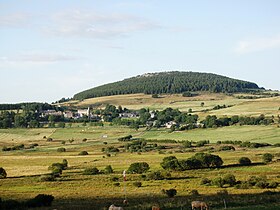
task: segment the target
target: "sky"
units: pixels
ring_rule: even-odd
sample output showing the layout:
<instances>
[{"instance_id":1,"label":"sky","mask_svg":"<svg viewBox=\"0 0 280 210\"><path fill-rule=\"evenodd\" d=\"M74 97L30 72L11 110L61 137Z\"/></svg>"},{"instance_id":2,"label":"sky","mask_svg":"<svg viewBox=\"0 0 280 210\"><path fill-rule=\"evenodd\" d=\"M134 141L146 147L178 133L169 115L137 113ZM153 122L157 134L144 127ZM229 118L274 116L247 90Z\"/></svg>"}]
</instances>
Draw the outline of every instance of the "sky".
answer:
<instances>
[{"instance_id":1,"label":"sky","mask_svg":"<svg viewBox=\"0 0 280 210\"><path fill-rule=\"evenodd\" d=\"M280 90L280 1L276 0L165 0L69 0L0 0L0 103L39 102L53 102L63 98L73 97L75 93L97 86L150 72L173 71L190 71L214 73L238 79L254 82L267 89Z\"/></svg>"}]
</instances>

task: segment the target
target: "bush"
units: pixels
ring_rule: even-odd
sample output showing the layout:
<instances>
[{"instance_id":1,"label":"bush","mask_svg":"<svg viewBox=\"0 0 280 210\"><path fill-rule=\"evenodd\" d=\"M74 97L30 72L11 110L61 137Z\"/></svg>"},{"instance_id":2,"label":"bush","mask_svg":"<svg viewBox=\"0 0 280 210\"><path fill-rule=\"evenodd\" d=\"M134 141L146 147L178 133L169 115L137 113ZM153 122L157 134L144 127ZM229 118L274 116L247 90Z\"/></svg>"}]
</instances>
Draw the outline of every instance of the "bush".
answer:
<instances>
[{"instance_id":1,"label":"bush","mask_svg":"<svg viewBox=\"0 0 280 210\"><path fill-rule=\"evenodd\" d=\"M233 186L236 184L236 179L234 175L232 174L227 174L223 177L224 183L225 184L227 184L232 187Z\"/></svg>"},{"instance_id":2,"label":"bush","mask_svg":"<svg viewBox=\"0 0 280 210\"><path fill-rule=\"evenodd\" d=\"M3 179L7 177L7 174L4 168L0 167L0 179Z\"/></svg>"},{"instance_id":3,"label":"bush","mask_svg":"<svg viewBox=\"0 0 280 210\"><path fill-rule=\"evenodd\" d=\"M88 152L86 151L82 151L77 155L88 155Z\"/></svg>"},{"instance_id":4,"label":"bush","mask_svg":"<svg viewBox=\"0 0 280 210\"><path fill-rule=\"evenodd\" d=\"M31 207L36 207L47 206L51 206L52 201L54 200L54 196L50 195L40 194L35 197L36 198L31 199L26 202L26 206Z\"/></svg>"},{"instance_id":5,"label":"bush","mask_svg":"<svg viewBox=\"0 0 280 210\"><path fill-rule=\"evenodd\" d=\"M86 175L95 175L99 174L99 170L95 167L90 167L92 168L88 168L83 171L83 174Z\"/></svg>"},{"instance_id":6,"label":"bush","mask_svg":"<svg viewBox=\"0 0 280 210\"><path fill-rule=\"evenodd\" d=\"M163 174L159 171L156 171L149 173L147 177L148 177L149 180L160 180L164 179L164 178Z\"/></svg>"},{"instance_id":7,"label":"bush","mask_svg":"<svg viewBox=\"0 0 280 210\"><path fill-rule=\"evenodd\" d=\"M268 163L272 161L273 157L273 155L269 153L264 153L266 154L263 154L262 158L264 163Z\"/></svg>"},{"instance_id":8,"label":"bush","mask_svg":"<svg viewBox=\"0 0 280 210\"><path fill-rule=\"evenodd\" d=\"M212 186L213 185L215 185L219 187L223 187L224 183L225 184L223 179L221 177L217 177L215 178L211 181Z\"/></svg>"},{"instance_id":9,"label":"bush","mask_svg":"<svg viewBox=\"0 0 280 210\"><path fill-rule=\"evenodd\" d=\"M64 163L54 163L47 169L52 170L56 169L54 168L60 168L58 169L65 170L66 168L66 167Z\"/></svg>"},{"instance_id":10,"label":"bush","mask_svg":"<svg viewBox=\"0 0 280 210\"><path fill-rule=\"evenodd\" d=\"M250 165L251 165L251 160L247 157L241 157L238 162L239 162L240 165L245 165L243 166Z\"/></svg>"},{"instance_id":11,"label":"bush","mask_svg":"<svg viewBox=\"0 0 280 210\"><path fill-rule=\"evenodd\" d=\"M0 209L6 210L15 209L24 209L23 205L21 205L23 204L15 200L10 200L12 199L8 200L7 200L0 202Z\"/></svg>"},{"instance_id":12,"label":"bush","mask_svg":"<svg viewBox=\"0 0 280 210\"><path fill-rule=\"evenodd\" d=\"M164 190L164 192L169 198L173 198L177 193L177 190L175 189L170 189L168 190Z\"/></svg>"},{"instance_id":13,"label":"bush","mask_svg":"<svg viewBox=\"0 0 280 210\"><path fill-rule=\"evenodd\" d=\"M57 148L57 152L66 152L66 149L62 147L61 148Z\"/></svg>"},{"instance_id":14,"label":"bush","mask_svg":"<svg viewBox=\"0 0 280 210\"><path fill-rule=\"evenodd\" d=\"M133 163L129 166L128 171L129 173L133 173L140 174L147 172L149 169L150 168L148 163L144 162L136 162L138 163Z\"/></svg>"},{"instance_id":15,"label":"bush","mask_svg":"<svg viewBox=\"0 0 280 210\"><path fill-rule=\"evenodd\" d=\"M62 169L60 168L54 168L52 171L52 175L55 177L60 177L60 176L62 173Z\"/></svg>"},{"instance_id":16,"label":"bush","mask_svg":"<svg viewBox=\"0 0 280 210\"><path fill-rule=\"evenodd\" d=\"M68 166L68 161L65 159L64 158L62 162L63 166L63 169L66 169Z\"/></svg>"},{"instance_id":17,"label":"bush","mask_svg":"<svg viewBox=\"0 0 280 210\"><path fill-rule=\"evenodd\" d=\"M87 140L87 138L85 138L81 141L86 142Z\"/></svg>"},{"instance_id":18,"label":"bush","mask_svg":"<svg viewBox=\"0 0 280 210\"><path fill-rule=\"evenodd\" d=\"M235 185L235 188L240 189L248 189L252 187L252 185L250 183L246 182L242 182L240 183Z\"/></svg>"},{"instance_id":19,"label":"bush","mask_svg":"<svg viewBox=\"0 0 280 210\"><path fill-rule=\"evenodd\" d=\"M105 167L104 172L107 174L109 174L113 173L113 169L111 165L109 165Z\"/></svg>"},{"instance_id":20,"label":"bush","mask_svg":"<svg viewBox=\"0 0 280 210\"><path fill-rule=\"evenodd\" d=\"M48 181L55 181L55 179L54 175L50 174L52 175L41 175L39 179L39 181L45 182Z\"/></svg>"},{"instance_id":21,"label":"bush","mask_svg":"<svg viewBox=\"0 0 280 210\"><path fill-rule=\"evenodd\" d=\"M278 187L278 183L276 182L270 182L267 187L268 188L277 188Z\"/></svg>"},{"instance_id":22,"label":"bush","mask_svg":"<svg viewBox=\"0 0 280 210\"><path fill-rule=\"evenodd\" d=\"M269 185L269 183L263 180L259 181L254 185L258 188L263 189L268 187Z\"/></svg>"},{"instance_id":23,"label":"bush","mask_svg":"<svg viewBox=\"0 0 280 210\"><path fill-rule=\"evenodd\" d=\"M135 182L132 184L136 187L141 187L142 186L142 182Z\"/></svg>"}]
</instances>

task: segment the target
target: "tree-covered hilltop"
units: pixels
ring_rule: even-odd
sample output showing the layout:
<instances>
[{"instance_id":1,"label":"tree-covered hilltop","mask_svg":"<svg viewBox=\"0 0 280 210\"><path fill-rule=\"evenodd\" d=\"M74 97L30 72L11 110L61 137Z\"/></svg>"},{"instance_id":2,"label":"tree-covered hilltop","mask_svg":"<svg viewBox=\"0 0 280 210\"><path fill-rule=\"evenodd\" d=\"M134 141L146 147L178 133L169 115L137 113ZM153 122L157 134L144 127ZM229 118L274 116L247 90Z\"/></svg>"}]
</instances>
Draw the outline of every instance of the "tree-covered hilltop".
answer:
<instances>
[{"instance_id":1,"label":"tree-covered hilltop","mask_svg":"<svg viewBox=\"0 0 280 210\"><path fill-rule=\"evenodd\" d=\"M125 80L107 84L86 90L74 95L74 99L82 100L82 99L105 96L125 94L143 93L148 94L158 94L167 93L171 94L178 93L182 93L186 91L200 91L223 92L233 93L236 92L246 92L252 89L259 89L257 84L245 81L234 79L219 75L209 73L187 72L180 72L177 71L173 72L150 73L126 79Z\"/></svg>"}]
</instances>

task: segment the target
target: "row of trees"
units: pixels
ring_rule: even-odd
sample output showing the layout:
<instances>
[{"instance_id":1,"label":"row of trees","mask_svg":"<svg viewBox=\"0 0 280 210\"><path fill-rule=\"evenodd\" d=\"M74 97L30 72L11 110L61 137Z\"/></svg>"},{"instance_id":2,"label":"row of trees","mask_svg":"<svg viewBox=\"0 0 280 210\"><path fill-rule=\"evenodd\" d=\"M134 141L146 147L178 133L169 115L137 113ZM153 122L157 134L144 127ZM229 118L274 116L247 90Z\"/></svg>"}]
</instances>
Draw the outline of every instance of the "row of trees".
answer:
<instances>
[{"instance_id":1,"label":"row of trees","mask_svg":"<svg viewBox=\"0 0 280 210\"><path fill-rule=\"evenodd\" d=\"M82 100L88 98L104 96L125 94L140 93L150 94L175 93L182 93L188 91L201 91L224 92L246 92L252 89L260 89L255 83L233 79L226 77L218 75L208 73L186 72L180 72L167 72L157 73L146 75L134 77L117 82L104 85L87 90L74 95L74 99Z\"/></svg>"}]
</instances>

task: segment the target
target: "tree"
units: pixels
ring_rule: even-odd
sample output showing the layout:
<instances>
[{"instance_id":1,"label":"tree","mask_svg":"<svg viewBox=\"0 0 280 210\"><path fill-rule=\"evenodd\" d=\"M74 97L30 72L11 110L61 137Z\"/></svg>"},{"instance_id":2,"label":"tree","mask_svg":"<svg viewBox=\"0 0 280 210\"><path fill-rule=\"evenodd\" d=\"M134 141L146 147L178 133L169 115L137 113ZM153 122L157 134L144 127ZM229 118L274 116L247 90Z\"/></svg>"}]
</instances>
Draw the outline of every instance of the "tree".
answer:
<instances>
[{"instance_id":1,"label":"tree","mask_svg":"<svg viewBox=\"0 0 280 210\"><path fill-rule=\"evenodd\" d=\"M104 171L106 174L110 174L113 173L113 169L111 165L107 165L109 166L106 166Z\"/></svg>"},{"instance_id":2,"label":"tree","mask_svg":"<svg viewBox=\"0 0 280 210\"><path fill-rule=\"evenodd\" d=\"M201 102L201 107L204 107L205 103L203 102Z\"/></svg>"},{"instance_id":3,"label":"tree","mask_svg":"<svg viewBox=\"0 0 280 210\"><path fill-rule=\"evenodd\" d=\"M251 160L247 157L241 157L239 160L239 164L242 165L250 165L251 164Z\"/></svg>"},{"instance_id":4,"label":"tree","mask_svg":"<svg viewBox=\"0 0 280 210\"><path fill-rule=\"evenodd\" d=\"M3 179L7 177L7 174L4 168L0 167L0 179Z\"/></svg>"},{"instance_id":5,"label":"tree","mask_svg":"<svg viewBox=\"0 0 280 210\"><path fill-rule=\"evenodd\" d=\"M264 153L262 157L263 161L263 162L268 163L272 161L273 157L273 155L269 153L265 153L265 155Z\"/></svg>"},{"instance_id":6,"label":"tree","mask_svg":"<svg viewBox=\"0 0 280 210\"><path fill-rule=\"evenodd\" d=\"M161 165L163 169L168 170L178 170L178 171L182 170L182 168L178 160L175 156L169 156L162 159L164 160L159 164Z\"/></svg>"},{"instance_id":7,"label":"tree","mask_svg":"<svg viewBox=\"0 0 280 210\"><path fill-rule=\"evenodd\" d=\"M127 171L130 173L142 174L143 173L147 172L150 168L148 163L144 162L138 162L136 163L132 163L129 167Z\"/></svg>"}]
</instances>

